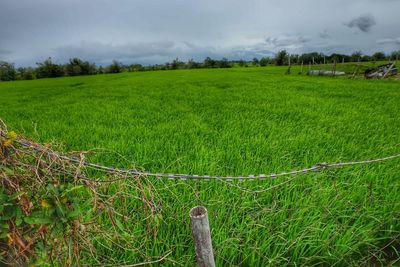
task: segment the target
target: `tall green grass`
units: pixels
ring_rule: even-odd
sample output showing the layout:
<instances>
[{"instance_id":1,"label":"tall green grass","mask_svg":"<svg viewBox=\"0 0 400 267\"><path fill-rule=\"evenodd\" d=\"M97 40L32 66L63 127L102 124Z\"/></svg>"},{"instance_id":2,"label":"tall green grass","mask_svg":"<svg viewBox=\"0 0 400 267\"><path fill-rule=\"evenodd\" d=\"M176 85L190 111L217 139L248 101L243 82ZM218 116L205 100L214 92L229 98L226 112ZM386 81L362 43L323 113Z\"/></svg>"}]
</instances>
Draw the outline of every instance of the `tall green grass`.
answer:
<instances>
[{"instance_id":1,"label":"tall green grass","mask_svg":"<svg viewBox=\"0 0 400 267\"><path fill-rule=\"evenodd\" d=\"M284 171L309 166L319 162L342 161L371 158L400 153L400 85L397 81L351 80L346 78L312 77L294 74L284 75L286 68L267 67L207 70L191 70L103 75L0 83L0 117L13 129L41 142L62 142L65 151L97 149L100 153L90 157L91 161L122 167L137 167L152 171L220 175L244 175ZM195 261L188 216L189 209L196 205L206 205L209 211L217 265L261 266L335 264L340 266L368 264L373 260L386 260L382 248L391 242L400 240L400 162L397 161L353 167L272 180L228 184L216 181L206 182L158 180L150 177L147 186L155 186L158 201L157 213L151 221L153 231L149 231L142 204L134 194L124 200L129 218L124 225L126 240L114 240L118 243L128 242L137 249L124 250L111 241L105 248L96 240L92 241L110 262L138 262L150 260L172 252L165 260L166 264L193 265ZM105 217L100 223L112 225ZM242 188L262 191L249 193Z\"/></svg>"}]
</instances>

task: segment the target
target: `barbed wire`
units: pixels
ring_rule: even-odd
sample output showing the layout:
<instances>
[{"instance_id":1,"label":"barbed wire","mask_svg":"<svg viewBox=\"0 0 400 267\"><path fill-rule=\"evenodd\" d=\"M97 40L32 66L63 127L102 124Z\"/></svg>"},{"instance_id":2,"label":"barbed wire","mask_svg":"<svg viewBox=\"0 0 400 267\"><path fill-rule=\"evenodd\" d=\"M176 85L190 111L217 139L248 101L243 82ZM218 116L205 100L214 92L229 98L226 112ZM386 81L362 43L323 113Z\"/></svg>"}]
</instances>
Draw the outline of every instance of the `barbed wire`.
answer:
<instances>
[{"instance_id":1,"label":"barbed wire","mask_svg":"<svg viewBox=\"0 0 400 267\"><path fill-rule=\"evenodd\" d=\"M37 144L25 139L21 139L13 141L20 145L48 155L66 161L107 173L114 174L121 174L126 176L117 180L128 179L133 176L148 176L152 177L173 179L192 180L219 180L228 181L237 180L241 181L245 180L250 181L256 180L273 179L280 177L317 172L331 168L337 168L356 165L367 164L386 161L400 158L400 154L397 154L385 157L363 160L342 162L324 163L318 163L310 167L289 171L285 171L277 173L264 174L241 176L228 176L208 175L186 174L141 171L136 169L129 169L119 168L97 164L86 161L82 158L72 157L60 154L45 146ZM111 182L115 180L92 180L95 182ZM0 131L0 136L7 138L6 132Z\"/></svg>"}]
</instances>

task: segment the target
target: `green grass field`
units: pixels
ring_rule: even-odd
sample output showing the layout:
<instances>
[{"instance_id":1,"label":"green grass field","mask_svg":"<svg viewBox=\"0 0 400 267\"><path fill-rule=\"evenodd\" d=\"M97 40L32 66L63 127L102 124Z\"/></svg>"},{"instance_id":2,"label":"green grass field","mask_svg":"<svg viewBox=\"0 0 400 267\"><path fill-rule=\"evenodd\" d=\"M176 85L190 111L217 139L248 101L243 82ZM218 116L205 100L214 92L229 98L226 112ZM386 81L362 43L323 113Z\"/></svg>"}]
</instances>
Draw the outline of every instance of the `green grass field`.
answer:
<instances>
[{"instance_id":1,"label":"green grass field","mask_svg":"<svg viewBox=\"0 0 400 267\"><path fill-rule=\"evenodd\" d=\"M264 68L207 69L115 74L0 83L0 116L10 128L39 142L62 142L64 151L99 149L99 153L89 158L93 162L122 167L139 167L149 171L219 175L245 175L285 171L314 165L319 162L332 162L374 158L400 153L400 86L399 81L357 80L342 78L300 76L296 74L284 75L286 68L268 67ZM383 254L391 247L399 244L400 228L400 159L389 162L352 167L272 180L228 184L220 181L178 181L150 179L157 190L160 207L151 234L146 233L146 216L136 195L126 199L128 220L124 225L126 240L134 249L123 249L111 241L108 247L97 245L97 249L111 262L141 262L159 258L169 253L163 263L190 266L196 264L188 214L191 207L202 204L208 208L217 265L259 266L304 265L368 265L372 262L391 258ZM243 189L265 190L257 193L248 192ZM90 265L91 260L88 256L84 261ZM105 219L99 223L112 225Z\"/></svg>"}]
</instances>

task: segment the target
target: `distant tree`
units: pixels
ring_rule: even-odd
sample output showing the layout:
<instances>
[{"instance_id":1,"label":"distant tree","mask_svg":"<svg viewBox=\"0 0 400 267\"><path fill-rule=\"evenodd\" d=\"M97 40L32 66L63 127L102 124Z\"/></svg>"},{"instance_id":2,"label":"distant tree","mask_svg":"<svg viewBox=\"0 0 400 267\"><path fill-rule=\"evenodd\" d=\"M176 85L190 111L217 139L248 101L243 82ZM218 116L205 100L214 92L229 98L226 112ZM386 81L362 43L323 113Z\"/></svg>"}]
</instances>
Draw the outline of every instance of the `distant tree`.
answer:
<instances>
[{"instance_id":1,"label":"distant tree","mask_svg":"<svg viewBox=\"0 0 400 267\"><path fill-rule=\"evenodd\" d=\"M262 57L259 61L259 65L262 66L267 66L270 60L268 57Z\"/></svg>"},{"instance_id":2,"label":"distant tree","mask_svg":"<svg viewBox=\"0 0 400 267\"><path fill-rule=\"evenodd\" d=\"M300 56L298 60L300 61L298 62L303 62L304 64L315 63L323 62L323 57L325 56L321 53L316 52L313 52L309 53L305 53Z\"/></svg>"},{"instance_id":3,"label":"distant tree","mask_svg":"<svg viewBox=\"0 0 400 267\"><path fill-rule=\"evenodd\" d=\"M38 67L36 69L38 79L39 78L45 78L60 77L64 75L64 71L62 66L57 64L53 63L50 57L44 61L40 63L36 63Z\"/></svg>"},{"instance_id":4,"label":"distant tree","mask_svg":"<svg viewBox=\"0 0 400 267\"><path fill-rule=\"evenodd\" d=\"M275 65L280 66L284 65L287 61L288 54L286 50L281 50L283 51L280 51L276 54L275 59Z\"/></svg>"},{"instance_id":5,"label":"distant tree","mask_svg":"<svg viewBox=\"0 0 400 267\"><path fill-rule=\"evenodd\" d=\"M112 64L108 66L107 71L107 73L121 73L123 69L123 65L122 63L117 61L118 60L113 60Z\"/></svg>"},{"instance_id":6,"label":"distant tree","mask_svg":"<svg viewBox=\"0 0 400 267\"><path fill-rule=\"evenodd\" d=\"M365 62L372 61L372 57L367 55L363 55L360 60L360 61Z\"/></svg>"},{"instance_id":7,"label":"distant tree","mask_svg":"<svg viewBox=\"0 0 400 267\"><path fill-rule=\"evenodd\" d=\"M143 71L144 69L142 65L140 64L130 64L132 65L128 66L128 71L132 72L136 72Z\"/></svg>"},{"instance_id":8,"label":"distant tree","mask_svg":"<svg viewBox=\"0 0 400 267\"><path fill-rule=\"evenodd\" d=\"M362 52L360 51L356 51L352 53L350 57L350 61L352 62L356 62L361 61L362 56Z\"/></svg>"},{"instance_id":9,"label":"distant tree","mask_svg":"<svg viewBox=\"0 0 400 267\"><path fill-rule=\"evenodd\" d=\"M20 67L17 69L17 73L18 79L23 80L31 80L36 79L35 70L32 68L28 68Z\"/></svg>"},{"instance_id":10,"label":"distant tree","mask_svg":"<svg viewBox=\"0 0 400 267\"><path fill-rule=\"evenodd\" d=\"M181 61L177 58L173 60L170 65L171 69L177 69L184 68L182 67L186 64L185 63Z\"/></svg>"},{"instance_id":11,"label":"distant tree","mask_svg":"<svg viewBox=\"0 0 400 267\"><path fill-rule=\"evenodd\" d=\"M384 53L385 52L377 52L373 54L372 57L371 57L373 61L381 61L386 59L386 57Z\"/></svg>"},{"instance_id":12,"label":"distant tree","mask_svg":"<svg viewBox=\"0 0 400 267\"><path fill-rule=\"evenodd\" d=\"M179 65L179 61L177 57L176 59L173 60L170 65L171 69L174 69L172 70L177 69L178 69Z\"/></svg>"},{"instance_id":13,"label":"distant tree","mask_svg":"<svg viewBox=\"0 0 400 267\"><path fill-rule=\"evenodd\" d=\"M220 68L230 68L231 66L231 64L229 63L227 58L222 58L222 60L218 61L217 62L217 66Z\"/></svg>"},{"instance_id":14,"label":"distant tree","mask_svg":"<svg viewBox=\"0 0 400 267\"><path fill-rule=\"evenodd\" d=\"M190 69L194 69L202 67L201 66L201 64L197 62L192 59L190 59L186 64L186 68Z\"/></svg>"},{"instance_id":15,"label":"distant tree","mask_svg":"<svg viewBox=\"0 0 400 267\"><path fill-rule=\"evenodd\" d=\"M14 64L3 61L0 61L0 81L8 81L15 80L16 78L16 74L17 74L15 69Z\"/></svg>"},{"instance_id":16,"label":"distant tree","mask_svg":"<svg viewBox=\"0 0 400 267\"><path fill-rule=\"evenodd\" d=\"M74 58L69 60L69 64L66 64L64 68L67 76L72 76L82 75L82 68L83 62L81 59L77 58Z\"/></svg>"},{"instance_id":17,"label":"distant tree","mask_svg":"<svg viewBox=\"0 0 400 267\"><path fill-rule=\"evenodd\" d=\"M334 53L329 56L327 56L327 60L331 62L335 61L335 59L337 63L346 62L350 62L350 56L343 54Z\"/></svg>"},{"instance_id":18,"label":"distant tree","mask_svg":"<svg viewBox=\"0 0 400 267\"><path fill-rule=\"evenodd\" d=\"M22 80L25 72L26 70L26 68L22 67L20 67L16 69L16 80Z\"/></svg>"},{"instance_id":19,"label":"distant tree","mask_svg":"<svg viewBox=\"0 0 400 267\"><path fill-rule=\"evenodd\" d=\"M246 64L246 62L242 59L238 61L238 64L240 67L244 67Z\"/></svg>"},{"instance_id":20,"label":"distant tree","mask_svg":"<svg viewBox=\"0 0 400 267\"><path fill-rule=\"evenodd\" d=\"M392 52L390 58L391 56L391 60L398 60L400 57L400 50L396 51L394 51Z\"/></svg>"},{"instance_id":21,"label":"distant tree","mask_svg":"<svg viewBox=\"0 0 400 267\"><path fill-rule=\"evenodd\" d=\"M252 63L253 66L258 66L259 64L259 60L257 58L253 58Z\"/></svg>"},{"instance_id":22,"label":"distant tree","mask_svg":"<svg viewBox=\"0 0 400 267\"><path fill-rule=\"evenodd\" d=\"M97 74L97 66L95 64L88 61L82 61L81 66L80 64L81 70L81 75L92 75Z\"/></svg>"},{"instance_id":23,"label":"distant tree","mask_svg":"<svg viewBox=\"0 0 400 267\"><path fill-rule=\"evenodd\" d=\"M84 61L78 58L74 58L70 59L68 64L66 64L64 68L66 73L66 75L70 76L85 75L92 75L97 73L97 68L95 64L87 61Z\"/></svg>"},{"instance_id":24,"label":"distant tree","mask_svg":"<svg viewBox=\"0 0 400 267\"><path fill-rule=\"evenodd\" d=\"M291 54L290 56L290 60L291 64L295 64L300 62L298 62L299 58L299 55L295 54Z\"/></svg>"},{"instance_id":25,"label":"distant tree","mask_svg":"<svg viewBox=\"0 0 400 267\"><path fill-rule=\"evenodd\" d=\"M36 77L35 70L32 68L26 68L23 77L22 75L22 79L27 80L32 80L36 79Z\"/></svg>"},{"instance_id":26,"label":"distant tree","mask_svg":"<svg viewBox=\"0 0 400 267\"><path fill-rule=\"evenodd\" d=\"M206 68L214 68L216 67L216 63L215 60L211 59L210 57L206 57L206 58L203 62L203 67Z\"/></svg>"}]
</instances>

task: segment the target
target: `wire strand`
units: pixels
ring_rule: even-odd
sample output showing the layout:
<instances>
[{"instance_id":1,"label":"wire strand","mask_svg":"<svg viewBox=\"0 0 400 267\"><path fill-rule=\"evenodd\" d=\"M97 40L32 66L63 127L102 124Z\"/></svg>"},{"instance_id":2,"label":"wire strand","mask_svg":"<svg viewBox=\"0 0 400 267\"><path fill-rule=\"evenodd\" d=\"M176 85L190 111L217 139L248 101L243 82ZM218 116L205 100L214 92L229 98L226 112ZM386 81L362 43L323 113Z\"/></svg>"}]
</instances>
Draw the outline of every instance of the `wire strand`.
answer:
<instances>
[{"instance_id":1,"label":"wire strand","mask_svg":"<svg viewBox=\"0 0 400 267\"><path fill-rule=\"evenodd\" d=\"M295 170L276 173L241 176L227 176L207 175L185 174L154 172L141 171L136 169L131 169L117 168L88 162L75 157L71 157L61 154L55 152L49 148L41 145L36 144L25 139L15 140L15 142L22 146L33 149L37 152L43 153L57 158L57 159L66 161L107 173L114 174L122 174L127 176L115 180L129 179L133 176L148 176L152 177L173 179L192 180L224 180L222 181L242 180L251 181L255 180L274 179L278 177L281 177L322 171L329 168L337 168L356 165L373 163L386 161L400 158L400 154L391 155L386 157L363 160L343 162L323 163L318 163L310 167ZM92 182L112 182L112 180L99 180L93 179ZM7 134L0 130L0 136L7 138Z\"/></svg>"}]
</instances>

